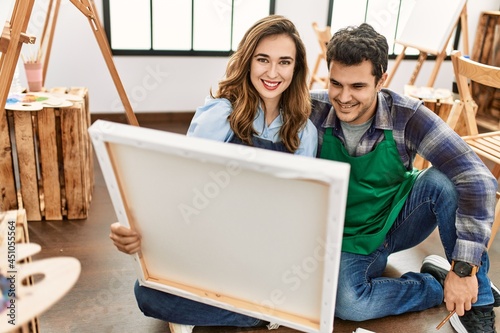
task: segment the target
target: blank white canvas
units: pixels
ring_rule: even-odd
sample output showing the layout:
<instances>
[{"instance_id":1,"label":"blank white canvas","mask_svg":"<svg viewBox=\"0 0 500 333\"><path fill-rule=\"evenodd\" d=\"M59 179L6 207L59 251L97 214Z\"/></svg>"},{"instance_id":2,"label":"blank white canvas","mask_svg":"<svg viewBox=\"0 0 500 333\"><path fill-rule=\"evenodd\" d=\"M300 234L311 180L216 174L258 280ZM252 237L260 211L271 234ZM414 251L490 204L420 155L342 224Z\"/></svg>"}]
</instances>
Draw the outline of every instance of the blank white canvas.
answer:
<instances>
[{"instance_id":1,"label":"blank white canvas","mask_svg":"<svg viewBox=\"0 0 500 333\"><path fill-rule=\"evenodd\" d=\"M187 137L182 135L101 121L96 121L89 130L120 223L138 229L142 236L143 254L136 257L140 284L307 332L332 332L333 318L349 168L346 164Z\"/></svg>"},{"instance_id":2,"label":"blank white canvas","mask_svg":"<svg viewBox=\"0 0 500 333\"><path fill-rule=\"evenodd\" d=\"M460 17L462 11L467 0L416 0L413 9L400 35L396 40L400 44L430 53L436 55L442 52L446 47L446 43Z\"/></svg>"}]
</instances>

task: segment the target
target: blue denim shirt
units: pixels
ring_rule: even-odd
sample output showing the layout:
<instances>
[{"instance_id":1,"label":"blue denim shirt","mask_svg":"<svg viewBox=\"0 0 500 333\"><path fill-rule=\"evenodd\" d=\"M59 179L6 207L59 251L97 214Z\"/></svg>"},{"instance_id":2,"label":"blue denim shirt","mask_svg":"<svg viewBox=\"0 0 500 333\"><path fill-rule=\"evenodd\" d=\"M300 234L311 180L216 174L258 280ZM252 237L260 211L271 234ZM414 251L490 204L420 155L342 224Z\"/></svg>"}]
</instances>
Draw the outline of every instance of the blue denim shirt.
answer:
<instances>
[{"instance_id":1,"label":"blue denim shirt","mask_svg":"<svg viewBox=\"0 0 500 333\"><path fill-rule=\"evenodd\" d=\"M208 96L203 106L198 107L188 129L187 135L209 139L224 142L229 142L232 138L234 134L227 119L233 109L229 100L222 98L218 99L214 99ZM256 118L254 120L253 125L258 137L274 142L281 141L279 131L283 123L281 113L268 127L265 122L265 116L263 110L259 106ZM299 132L300 145L295 154L313 157L316 156L317 148L317 130L309 119L304 129Z\"/></svg>"},{"instance_id":2,"label":"blue denim shirt","mask_svg":"<svg viewBox=\"0 0 500 333\"><path fill-rule=\"evenodd\" d=\"M388 89L383 89L378 95L377 111L370 127L362 137L355 151L355 156L361 156L373 150L377 144L384 139L383 130L392 130L401 160L408 170L412 169L414 160L417 153L427 160L436 168L442 172L455 184L459 198L456 222L458 240L452 255L453 259L466 261L478 265L482 254L488 242L494 217L494 210L496 199L497 182L489 170L479 158L457 133L453 130L438 116L426 107L419 100L398 94ZM325 129L331 127L334 135L345 143L344 135L339 121L329 100L327 90L313 90L311 94L313 110L310 118L318 129L319 142L318 149L318 156L320 155Z\"/></svg>"}]
</instances>

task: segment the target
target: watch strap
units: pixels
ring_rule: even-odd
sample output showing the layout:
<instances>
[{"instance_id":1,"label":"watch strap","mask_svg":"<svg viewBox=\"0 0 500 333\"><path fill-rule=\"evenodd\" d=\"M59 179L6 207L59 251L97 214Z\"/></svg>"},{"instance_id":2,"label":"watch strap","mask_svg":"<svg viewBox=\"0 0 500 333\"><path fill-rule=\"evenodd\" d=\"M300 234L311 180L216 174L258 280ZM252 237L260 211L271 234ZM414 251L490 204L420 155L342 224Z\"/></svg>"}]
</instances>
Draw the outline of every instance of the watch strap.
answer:
<instances>
[{"instance_id":1,"label":"watch strap","mask_svg":"<svg viewBox=\"0 0 500 333\"><path fill-rule=\"evenodd\" d=\"M471 266L471 273L468 275L467 276L475 276L479 270L479 266L468 263L467 264ZM452 260L451 266L450 270L454 272L459 276L462 277L466 277L464 276L462 276L456 272L455 272L454 268L455 268L456 261L454 260Z\"/></svg>"}]
</instances>

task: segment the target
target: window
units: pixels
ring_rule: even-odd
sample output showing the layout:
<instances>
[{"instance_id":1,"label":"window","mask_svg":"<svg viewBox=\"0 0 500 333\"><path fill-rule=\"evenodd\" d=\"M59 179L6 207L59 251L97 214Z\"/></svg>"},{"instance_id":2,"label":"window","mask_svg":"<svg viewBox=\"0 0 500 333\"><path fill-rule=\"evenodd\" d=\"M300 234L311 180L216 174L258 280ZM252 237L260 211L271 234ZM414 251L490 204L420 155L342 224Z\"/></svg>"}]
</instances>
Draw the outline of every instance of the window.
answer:
<instances>
[{"instance_id":1,"label":"window","mask_svg":"<svg viewBox=\"0 0 500 333\"><path fill-rule=\"evenodd\" d=\"M332 27L332 31L351 25L358 25L364 22L368 23L374 27L377 31L386 37L389 43L389 51L392 59L402 51L402 46L394 43L408 19L414 5L419 0L330 0L328 24ZM460 35L460 24L451 40L447 50L449 54L453 49L457 49ZM405 53L411 58L415 58L418 54L418 50L408 48ZM429 59L436 58L429 55Z\"/></svg>"},{"instance_id":2,"label":"window","mask_svg":"<svg viewBox=\"0 0 500 333\"><path fill-rule=\"evenodd\" d=\"M245 31L257 20L274 12L275 0L124 0L103 0L104 24L113 54L118 55L215 55L226 56L235 50Z\"/></svg>"}]
</instances>

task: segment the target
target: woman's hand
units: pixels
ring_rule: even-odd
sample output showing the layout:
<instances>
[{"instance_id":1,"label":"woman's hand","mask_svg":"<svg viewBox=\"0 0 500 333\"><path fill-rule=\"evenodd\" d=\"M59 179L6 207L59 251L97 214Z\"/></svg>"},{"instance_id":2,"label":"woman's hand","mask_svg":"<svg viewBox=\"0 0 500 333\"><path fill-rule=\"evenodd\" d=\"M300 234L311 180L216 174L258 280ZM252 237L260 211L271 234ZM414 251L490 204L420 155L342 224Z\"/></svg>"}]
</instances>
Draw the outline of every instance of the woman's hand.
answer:
<instances>
[{"instance_id":1,"label":"woman's hand","mask_svg":"<svg viewBox=\"0 0 500 333\"><path fill-rule=\"evenodd\" d=\"M116 222L111 225L110 229L111 231L109 236L113 243L117 248L120 251L127 254L133 254L139 252L141 248L141 242L140 235L135 231L126 227L121 225L119 222Z\"/></svg>"}]
</instances>

